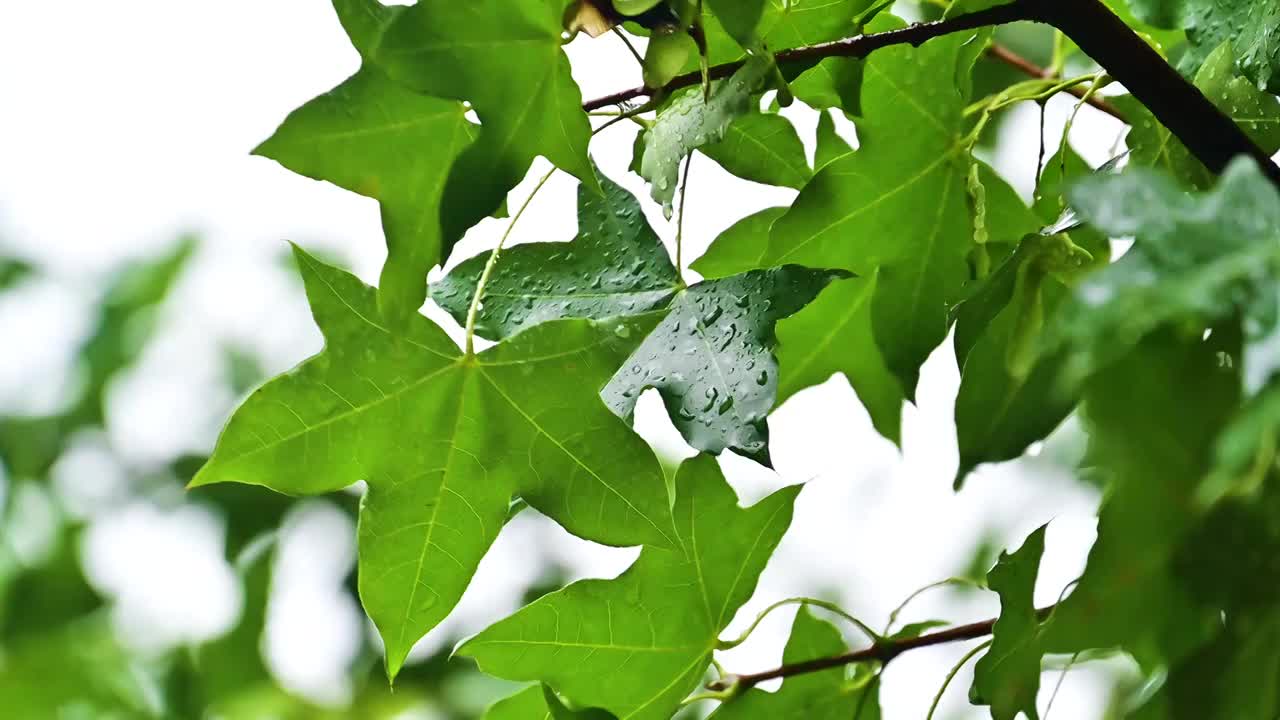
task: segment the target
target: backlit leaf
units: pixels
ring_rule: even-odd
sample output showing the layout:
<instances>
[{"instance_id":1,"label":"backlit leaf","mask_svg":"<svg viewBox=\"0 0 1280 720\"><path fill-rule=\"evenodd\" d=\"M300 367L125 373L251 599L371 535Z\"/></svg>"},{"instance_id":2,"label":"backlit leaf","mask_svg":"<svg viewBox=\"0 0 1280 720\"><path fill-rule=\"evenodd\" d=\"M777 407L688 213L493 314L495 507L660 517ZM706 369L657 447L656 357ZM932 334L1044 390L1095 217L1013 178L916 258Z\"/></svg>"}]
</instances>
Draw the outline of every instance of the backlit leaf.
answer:
<instances>
[{"instance_id":1,"label":"backlit leaf","mask_svg":"<svg viewBox=\"0 0 1280 720\"><path fill-rule=\"evenodd\" d=\"M606 709L622 720L668 720L682 699L698 685L709 664L719 634L753 592L760 573L791 521L792 504L799 488L782 489L748 509L741 508L710 456L700 456L684 463L677 476L676 523L680 546L671 550L646 546L636 563L615 580L582 580L540 599L468 640L457 653L476 659L483 671L511 680L544 682L580 706Z\"/></svg>"}]
</instances>

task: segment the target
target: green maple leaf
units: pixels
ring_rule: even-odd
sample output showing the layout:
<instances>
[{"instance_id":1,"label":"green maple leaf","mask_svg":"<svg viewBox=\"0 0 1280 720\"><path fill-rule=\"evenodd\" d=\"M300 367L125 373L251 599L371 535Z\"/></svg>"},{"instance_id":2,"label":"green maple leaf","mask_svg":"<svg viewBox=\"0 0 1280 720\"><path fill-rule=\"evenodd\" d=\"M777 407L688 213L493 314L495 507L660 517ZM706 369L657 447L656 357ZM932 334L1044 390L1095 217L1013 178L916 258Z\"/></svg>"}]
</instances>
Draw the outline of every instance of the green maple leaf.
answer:
<instances>
[{"instance_id":1,"label":"green maple leaf","mask_svg":"<svg viewBox=\"0 0 1280 720\"><path fill-rule=\"evenodd\" d=\"M777 113L748 113L733 121L719 142L701 146L699 150L736 176L761 183L800 189L812 176L801 140L791 122Z\"/></svg>"},{"instance_id":2,"label":"green maple leaf","mask_svg":"<svg viewBox=\"0 0 1280 720\"><path fill-rule=\"evenodd\" d=\"M1280 21L1280 3L1276 0L1130 0L1130 5L1139 19L1159 27L1184 29L1192 49L1184 63L1194 65L1227 40L1233 43L1240 49L1239 66L1245 75L1259 87L1273 93L1280 92L1280 39L1274 31Z\"/></svg>"},{"instance_id":3,"label":"green maple leaf","mask_svg":"<svg viewBox=\"0 0 1280 720\"><path fill-rule=\"evenodd\" d=\"M804 718L808 720L848 720L862 709L860 717L867 720L879 717L878 692L875 683L855 684L848 679L846 668L839 667L820 672L798 675L785 679L779 691L769 692L754 688L724 704L708 717L714 720L754 720L758 718ZM829 623L816 617L805 607L797 613L783 656L783 663L787 665L847 653L847 647L838 629Z\"/></svg>"},{"instance_id":4,"label":"green maple leaf","mask_svg":"<svg viewBox=\"0 0 1280 720\"><path fill-rule=\"evenodd\" d=\"M814 171L820 171L828 165L852 153L853 149L836 131L833 111L825 111L820 113L816 134L816 142L814 166Z\"/></svg>"},{"instance_id":5,"label":"green maple leaf","mask_svg":"<svg viewBox=\"0 0 1280 720\"><path fill-rule=\"evenodd\" d=\"M449 613L507 518L510 500L516 494L578 535L610 545L674 544L663 474L650 449L599 401L598 390L626 355L658 318L645 315L610 323L571 321L545 324L476 356L464 356L439 327L419 316L399 334L378 324L374 291L343 271L323 265L300 250L296 251L315 319L326 339L325 351L252 393L228 423L209 462L192 481L192 486L228 481L262 485L291 495L333 492L361 480L368 482L359 521L359 584L362 603L385 639L388 672L394 677L413 644Z\"/></svg>"},{"instance_id":6,"label":"green maple leaf","mask_svg":"<svg viewBox=\"0 0 1280 720\"><path fill-rule=\"evenodd\" d=\"M1260 91L1247 80L1236 76L1232 43L1228 40L1209 55L1195 77L1195 84L1210 100L1229 116L1269 155L1280 149L1280 102L1275 97ZM1205 189L1212 186L1216 178L1188 149L1143 106L1130 96L1114 99L1133 124L1127 138L1133 164L1157 167L1168 172L1191 187Z\"/></svg>"},{"instance_id":7,"label":"green maple leaf","mask_svg":"<svg viewBox=\"0 0 1280 720\"><path fill-rule=\"evenodd\" d=\"M254 151L302 175L330 183L379 200L389 252L379 285L379 304L400 319L415 313L426 297L426 273L441 260L440 204L444 184L455 158L476 136L477 127L466 120L462 103L417 94L386 78L379 70L367 66L342 84L291 113L275 134ZM404 153L408 147L416 148L411 155Z\"/></svg>"},{"instance_id":8,"label":"green maple leaf","mask_svg":"<svg viewBox=\"0 0 1280 720\"><path fill-rule=\"evenodd\" d=\"M664 320L648 335L603 391L607 404L619 415L630 418L639 394L649 386L659 390L675 424L693 447L715 454L729 448L768 463L766 417L775 404L777 377L775 324L811 302L829 282L847 273L790 266L748 272L684 287L659 238L647 224L635 197L605 178L603 196L596 197L584 189L579 194L579 236L571 243L527 243L505 250L492 273L475 327L482 336L500 340L539 322L566 317L606 318L663 308L668 311ZM465 261L432 288L432 297L458 320L465 320L470 298L487 259L487 253Z\"/></svg>"},{"instance_id":9,"label":"green maple leaf","mask_svg":"<svg viewBox=\"0 0 1280 720\"><path fill-rule=\"evenodd\" d=\"M450 170L441 202L449 211L441 215L443 254L473 225L499 208L507 192L524 177L533 159L539 154L594 188L596 180L586 152L591 130L586 114L581 110L582 98L562 49L562 17L566 1L470 0L466 2L422 2L407 8L383 9L384 18L366 28L356 41L370 62L407 87L423 94L469 102L482 124L479 138L460 155ZM335 0L341 11L353 16L376 4L373 0Z\"/></svg>"},{"instance_id":10,"label":"green maple leaf","mask_svg":"<svg viewBox=\"0 0 1280 720\"><path fill-rule=\"evenodd\" d=\"M734 121L750 112L752 99L760 91L773 66L769 57L754 56L730 77L713 83L709 98L704 98L702 90L697 88L685 89L657 114L653 124L643 135L644 148L640 161L640 174L651 184L651 197L662 205L667 216L671 217L681 162L694 150L722 141Z\"/></svg>"},{"instance_id":11,"label":"green maple leaf","mask_svg":"<svg viewBox=\"0 0 1280 720\"><path fill-rule=\"evenodd\" d=\"M667 720L690 691L696 688L709 665L719 635L751 594L767 561L789 525L797 487L779 491L749 508L742 508L711 457L701 455L683 464L676 478L677 497L674 512L680 545L677 549L645 548L636 562L616 580L582 580L538 600L461 645L457 653L474 658L485 672L513 681L543 681L580 706L606 709L622 720Z\"/></svg>"},{"instance_id":12,"label":"green maple leaf","mask_svg":"<svg viewBox=\"0 0 1280 720\"><path fill-rule=\"evenodd\" d=\"M1243 362L1249 387L1260 388L1277 368L1274 353L1269 350L1277 325L1277 309L1280 305L1276 279L1280 266L1280 195L1251 160L1239 159L1232 163L1215 189L1200 195L1187 194L1168 177L1138 168L1117 176L1096 176L1081 180L1070 194L1072 205L1089 224L1112 237L1137 236L1136 244L1123 258L1082 282L1056 331L1074 350L1071 375L1079 378L1121 354L1159 326L1186 322L1210 325L1238 314L1246 318L1249 335Z\"/></svg>"},{"instance_id":13,"label":"green maple leaf","mask_svg":"<svg viewBox=\"0 0 1280 720\"><path fill-rule=\"evenodd\" d=\"M1002 553L997 564L987 576L988 586L1001 597L1001 613L993 628L991 648L976 663L974 680L970 693L972 703L990 706L993 720L1014 720L1021 711L1031 720L1038 720L1036 699L1040 684L1042 652L1039 641L1040 623L1034 603L1034 590L1044 546L1045 527L1041 527L1028 537L1021 548L1012 554Z\"/></svg>"},{"instance_id":14,"label":"green maple leaf","mask_svg":"<svg viewBox=\"0 0 1280 720\"><path fill-rule=\"evenodd\" d=\"M920 48L885 48L866 60L862 102L865 118L859 125L860 149L825 166L802 191L788 213L774 223L766 263L797 263L819 267L842 267L865 277L879 268L877 290L871 306L875 338L887 362L909 395L913 394L920 364L948 333L948 307L963 298L973 233L965 189L968 175L964 110L967 98L956 90L954 78L962 70L964 35L933 40ZM901 26L900 21L877 21L877 30Z\"/></svg>"}]
</instances>

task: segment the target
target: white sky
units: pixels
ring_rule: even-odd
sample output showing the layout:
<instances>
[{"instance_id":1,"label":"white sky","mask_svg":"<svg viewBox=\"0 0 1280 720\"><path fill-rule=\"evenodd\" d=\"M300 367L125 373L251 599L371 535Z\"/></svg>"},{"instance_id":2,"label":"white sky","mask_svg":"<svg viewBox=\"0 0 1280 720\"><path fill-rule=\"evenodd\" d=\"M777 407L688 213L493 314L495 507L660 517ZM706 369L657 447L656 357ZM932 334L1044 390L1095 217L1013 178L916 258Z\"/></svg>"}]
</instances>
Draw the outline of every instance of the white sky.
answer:
<instances>
[{"instance_id":1,"label":"white sky","mask_svg":"<svg viewBox=\"0 0 1280 720\"><path fill-rule=\"evenodd\" d=\"M319 349L300 287L279 270L286 239L347 258L366 281L375 278L384 254L375 202L292 174L248 153L294 108L352 74L359 62L325 0L225 0L216 4L183 0L0 2L0 245L41 263L58 279L0 304L0 334L12 350L0 357L0 406L38 408L57 401L49 369L65 367L92 298L85 284L128 258L155 254L186 230L203 236L202 255L165 317L164 334L135 374L113 390L108 445L131 462L146 464L185 450L205 450L229 408L215 351L219 340L230 339L261 354L270 370L283 370ZM794 398L771 421L777 474L732 456L721 462L730 479L749 502L776 487L808 480L792 527L754 598L727 633L735 634L766 604L786 596L835 592L850 610L875 626L910 591L964 568L970 550L987 534L1014 547L1037 526L1052 520L1037 601L1048 605L1079 572L1092 536L1096 494L1080 488L1049 457L981 470L959 495L950 490L957 459L950 417L959 376L945 346L924 369L919 406L906 411L903 453L877 436L847 383L837 379ZM340 700L343 690L323 657L340 661L352 649L355 611L330 591L350 560L350 527L319 505L295 523L320 541L292 544L268 648L286 682L321 697ZM219 613L185 610L206 591L223 592L226 568L211 567L197 578L185 560L219 535L190 510L126 507L100 520L107 547L128 548L133 574L103 558L98 576L105 587L183 585L165 607L141 607L121 590L122 615L135 625L139 611L205 628ZM514 607L515 593L537 575L527 551L567 564L577 576L615 574L635 553L603 549L570 538L549 522L526 513L498 543L454 619L423 646L438 645L444 632L476 631ZM700 156L692 171L685 257L694 258L718 232L749 212L790 200L795 192L741 182ZM960 645L907 654L885 677L884 701L888 718L920 719L951 664L966 649ZM636 84L639 72L616 39L582 37L569 50L587 98ZM566 240L574 235L574 183L562 173L543 191L514 235L515 241ZM1098 718L1107 676L1087 666L1069 676L1053 712L1059 718ZM1034 112L1024 107L995 162L1026 192L1036 148ZM733 672L761 669L777 662L791 613L778 613L753 640L723 659ZM639 178L626 172L634 130L622 124L604 133L591 148L605 173L644 196ZM996 613L995 598L961 603L943 591L923 598L908 619L978 620ZM1086 108L1075 139L1091 161L1104 159L1117 129ZM683 445L651 401L642 408L641 431L670 449ZM952 685L940 718L984 717L966 703L967 671ZM454 262L490 245L504 225L488 220L461 245ZM82 462L86 487L99 488L95 473L119 474L108 462ZM790 113L811 148L814 113ZM186 523L198 529L175 551L174 527ZM670 240L674 227L650 206L649 219ZM1071 103L1054 103L1050 138ZM1046 673L1041 708L1057 677ZM528 181L512 195L519 203L528 191Z\"/></svg>"}]
</instances>

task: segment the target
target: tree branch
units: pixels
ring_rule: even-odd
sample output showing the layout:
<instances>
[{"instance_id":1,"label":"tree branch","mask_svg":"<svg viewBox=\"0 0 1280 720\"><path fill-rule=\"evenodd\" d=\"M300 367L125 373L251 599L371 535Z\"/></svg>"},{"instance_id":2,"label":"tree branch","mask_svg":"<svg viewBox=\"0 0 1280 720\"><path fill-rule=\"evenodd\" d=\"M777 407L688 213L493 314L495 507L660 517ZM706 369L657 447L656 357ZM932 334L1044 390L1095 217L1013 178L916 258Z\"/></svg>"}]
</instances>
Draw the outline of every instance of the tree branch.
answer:
<instances>
[{"instance_id":1,"label":"tree branch","mask_svg":"<svg viewBox=\"0 0 1280 720\"><path fill-rule=\"evenodd\" d=\"M1027 19L1028 12L1021 6L1021 1L935 22L921 23L890 31L860 35L840 40L781 51L774 56L779 64L798 62L814 63L829 57L844 57L863 58L876 50L897 45L910 44L917 47L932 39L954 33ZM655 93L654 89L640 86L583 103L584 110L589 111L620 104ZM702 78L698 71L677 76L660 89L663 93L700 83ZM743 65L744 59L714 66L709 69L709 78L716 79L727 77Z\"/></svg>"},{"instance_id":2,"label":"tree branch","mask_svg":"<svg viewBox=\"0 0 1280 720\"><path fill-rule=\"evenodd\" d=\"M1280 188L1280 167L1232 121L1099 0L1014 0L1007 4L939 21L917 24L891 31L863 35L779 52L776 56L778 63L803 62L813 63L829 57L863 58L878 49L903 44L918 46L932 39L959 32L1020 21L1044 22L1060 30L1126 88L1210 170L1220 174L1234 157L1242 154L1253 158L1272 182ZM587 111L620 104L656 92L650 88L637 87L587 102L583 107ZM701 82L697 72L678 76L660 90L666 92ZM742 65L742 60L711 67L710 78L728 77Z\"/></svg>"},{"instance_id":3,"label":"tree branch","mask_svg":"<svg viewBox=\"0 0 1280 720\"><path fill-rule=\"evenodd\" d=\"M897 640L885 640L864 649L843 654L784 665L768 671L727 677L708 684L708 690L722 691L734 686L744 690L758 684L769 680L816 672L862 662L879 662L883 664L910 650L985 637L992 633L996 618L984 621L958 626L912 638ZM1037 610L1038 617L1042 621L1052 613L1053 606Z\"/></svg>"}]
</instances>

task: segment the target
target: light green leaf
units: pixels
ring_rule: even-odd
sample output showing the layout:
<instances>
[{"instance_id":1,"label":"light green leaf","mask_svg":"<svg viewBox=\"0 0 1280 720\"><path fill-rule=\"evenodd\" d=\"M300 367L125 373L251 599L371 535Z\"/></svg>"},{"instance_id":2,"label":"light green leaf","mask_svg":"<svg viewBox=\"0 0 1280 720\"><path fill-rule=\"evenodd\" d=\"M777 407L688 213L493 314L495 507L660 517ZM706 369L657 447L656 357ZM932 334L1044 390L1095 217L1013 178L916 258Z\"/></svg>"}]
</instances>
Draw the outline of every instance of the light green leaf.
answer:
<instances>
[{"instance_id":1,"label":"light green leaf","mask_svg":"<svg viewBox=\"0 0 1280 720\"><path fill-rule=\"evenodd\" d=\"M424 94L469 102L482 124L480 136L454 163L443 191L442 238L445 255L469 228L498 209L508 191L524 177L534 157L541 155L595 189L597 181L587 155L590 128L579 89L570 73L569 62L562 49L562 16L566 2L531 2L524 0L471 0L467 2L420 2L394 15L364 48L371 61L395 80ZM336 0L345 6L358 0Z\"/></svg>"},{"instance_id":2,"label":"light green leaf","mask_svg":"<svg viewBox=\"0 0 1280 720\"><path fill-rule=\"evenodd\" d=\"M471 143L479 128L466 120L464 106L459 102L428 97L405 89L368 66L339 86L294 111L272 137L253 151L310 178L328 181L349 190L380 200L388 250L379 288L379 304L399 321L416 312L426 297L426 273L441 260L440 202L446 178L458 154ZM416 148L406 156L406 147Z\"/></svg>"},{"instance_id":3,"label":"light green leaf","mask_svg":"<svg viewBox=\"0 0 1280 720\"><path fill-rule=\"evenodd\" d=\"M253 393L231 419L207 465L194 478L192 486L228 481L263 485L288 494L329 493L365 479L369 486L360 514L360 599L386 642L388 671L393 677L413 644L450 612L506 518L513 493L578 535L611 545L673 544L663 475L650 449L598 401L597 391L635 343L624 338L643 336L657 319L649 315L612 323L574 321L546 324L471 358L462 355L441 329L421 316L397 334L378 324L373 290L350 275L296 251L315 319L326 339L325 351Z\"/></svg>"},{"instance_id":4,"label":"light green leaf","mask_svg":"<svg viewBox=\"0 0 1280 720\"><path fill-rule=\"evenodd\" d=\"M488 708L483 716L482 720L555 720L544 698L542 687L538 685L532 685L513 695L497 702Z\"/></svg>"},{"instance_id":5,"label":"light green leaf","mask_svg":"<svg viewBox=\"0 0 1280 720\"><path fill-rule=\"evenodd\" d=\"M1084 280L1057 331L1073 347L1072 376L1079 377L1117 357L1157 327L1173 323L1198 323L1206 326L1238 314L1246 317L1250 343L1260 351L1245 355L1246 378L1253 389L1263 384L1277 367L1274 353L1264 352L1269 337L1276 327L1280 295L1276 280L1280 265L1280 196L1251 160L1240 158L1229 167L1216 189L1200 195L1188 195L1169 178L1136 168L1118 176L1096 176L1082 180L1070 194L1072 206L1095 228L1113 237L1138 236L1133 249L1117 262Z\"/></svg>"},{"instance_id":6,"label":"light green leaf","mask_svg":"<svg viewBox=\"0 0 1280 720\"><path fill-rule=\"evenodd\" d=\"M963 114L966 99L954 85L966 36L960 35L933 40L920 48L901 47L881 49L867 60L862 100L866 119L859 123L860 149L822 168L800 194L789 212L773 225L767 263L793 262L816 267L841 267L865 276L880 268L872 310L875 337L888 364L911 396L921 362L947 336L947 307L961 300L969 273L967 259L974 234L965 192L968 165L962 136L967 126ZM889 21L877 23L877 31L901 25Z\"/></svg>"},{"instance_id":7,"label":"light green leaf","mask_svg":"<svg viewBox=\"0 0 1280 720\"><path fill-rule=\"evenodd\" d=\"M817 128L817 138L815 154L814 171L820 171L828 165L852 153L853 149L836 131L833 111L821 111L819 115L819 120Z\"/></svg>"},{"instance_id":8,"label":"light green leaf","mask_svg":"<svg viewBox=\"0 0 1280 720\"><path fill-rule=\"evenodd\" d=\"M1012 554L1002 553L997 564L987 576L988 586L1001 597L1001 613L993 628L991 647L976 664L974 681L970 693L972 703L990 706L993 720L1014 720L1021 711L1030 720L1038 720L1036 700L1040 684L1042 652L1039 640L1040 624L1034 602L1034 590L1044 546L1045 527L1041 527L1028 537L1021 548Z\"/></svg>"},{"instance_id":9,"label":"light green leaf","mask_svg":"<svg viewBox=\"0 0 1280 720\"><path fill-rule=\"evenodd\" d=\"M694 150L723 140L731 124L751 110L752 100L761 89L772 68L770 58L755 56L729 78L713 83L710 98L705 100L699 88L686 89L659 112L652 127L644 133L644 149L640 164L640 173L651 185L651 196L662 205L667 216L671 217L678 180L680 163Z\"/></svg>"},{"instance_id":10,"label":"light green leaf","mask_svg":"<svg viewBox=\"0 0 1280 720\"><path fill-rule=\"evenodd\" d=\"M544 682L580 706L606 709L622 720L669 720L683 698L700 683L720 633L751 594L767 561L789 525L797 488L782 489L748 509L742 509L710 456L700 456L684 463L677 476L676 525L681 547L671 550L646 546L635 564L615 580L582 580L538 600L466 642L457 653L474 658L483 671L510 680Z\"/></svg>"},{"instance_id":11,"label":"light green leaf","mask_svg":"<svg viewBox=\"0 0 1280 720\"><path fill-rule=\"evenodd\" d=\"M787 207L774 207L762 210L742 218L715 238L704 254L690 264L691 268L706 278L719 278L746 272L759 268L767 249L769 236L773 223L787 211Z\"/></svg>"},{"instance_id":12,"label":"light green leaf","mask_svg":"<svg viewBox=\"0 0 1280 720\"><path fill-rule=\"evenodd\" d=\"M745 47L750 46L759 37L761 21L766 6L770 4L767 0L707 0L708 7L728 33L741 45Z\"/></svg>"},{"instance_id":13,"label":"light green leaf","mask_svg":"<svg viewBox=\"0 0 1280 720\"><path fill-rule=\"evenodd\" d=\"M728 448L769 465L767 416L773 408L778 384L774 324L807 306L832 280L848 274L790 265L703 282L679 293L670 305L670 312L619 370L602 393L607 404L619 415L630 418L642 390L657 388L676 427L694 448L717 454Z\"/></svg>"},{"instance_id":14,"label":"light green leaf","mask_svg":"<svg viewBox=\"0 0 1280 720\"><path fill-rule=\"evenodd\" d=\"M1275 97L1260 91L1247 80L1234 75L1234 57L1231 42L1223 42L1205 61L1195 78L1195 83L1210 100L1239 124L1246 133L1269 155L1280 149L1280 102ZM1133 125L1127 139L1133 164L1157 167L1166 171L1190 187L1206 190L1213 185L1215 177L1189 150L1142 105L1130 97L1115 98Z\"/></svg>"},{"instance_id":15,"label":"light green leaf","mask_svg":"<svg viewBox=\"0 0 1280 720\"><path fill-rule=\"evenodd\" d=\"M803 718L807 720L849 720L864 704L862 718L878 717L878 689L874 683L859 686L849 682L846 668L839 667L820 672L796 675L785 680L777 692L768 692L754 688L722 705L709 717L713 720L755 720L761 718ZM792 664L847 653L847 647L838 629L829 623L816 617L805 607L797 613L783 657L783 664Z\"/></svg>"},{"instance_id":16,"label":"light green leaf","mask_svg":"<svg viewBox=\"0 0 1280 720\"><path fill-rule=\"evenodd\" d=\"M722 140L700 147L701 151L735 176L761 183L800 189L812 176L800 138L790 121L778 114L757 112L745 115L732 122Z\"/></svg>"},{"instance_id":17,"label":"light green leaf","mask_svg":"<svg viewBox=\"0 0 1280 720\"><path fill-rule=\"evenodd\" d=\"M1124 648L1148 668L1175 662L1206 639L1205 632L1221 614L1198 606L1177 580L1173 560L1195 522L1193 495L1211 464L1214 435L1238 407L1240 393L1238 371L1222 365L1221 358L1239 353L1239 335L1224 325L1204 341L1199 335L1160 330L1129 350L1125 356L1094 376L1086 386L1083 418L1089 431L1093 461L1110 486L1099 518L1098 535L1082 577L1045 626L1042 638L1047 653L1071 653L1090 648Z\"/></svg>"},{"instance_id":18,"label":"light green leaf","mask_svg":"<svg viewBox=\"0 0 1280 720\"><path fill-rule=\"evenodd\" d=\"M663 244L647 222L636 197L601 175L602 195L580 186L578 195L579 235L571 242L526 243L504 250L489 279L476 323L477 334L490 339L502 339L547 320L571 317L602 319L622 315L634 315L665 307L683 285ZM475 287L490 254L483 253L465 261L430 288L433 300L464 324Z\"/></svg>"}]
</instances>

